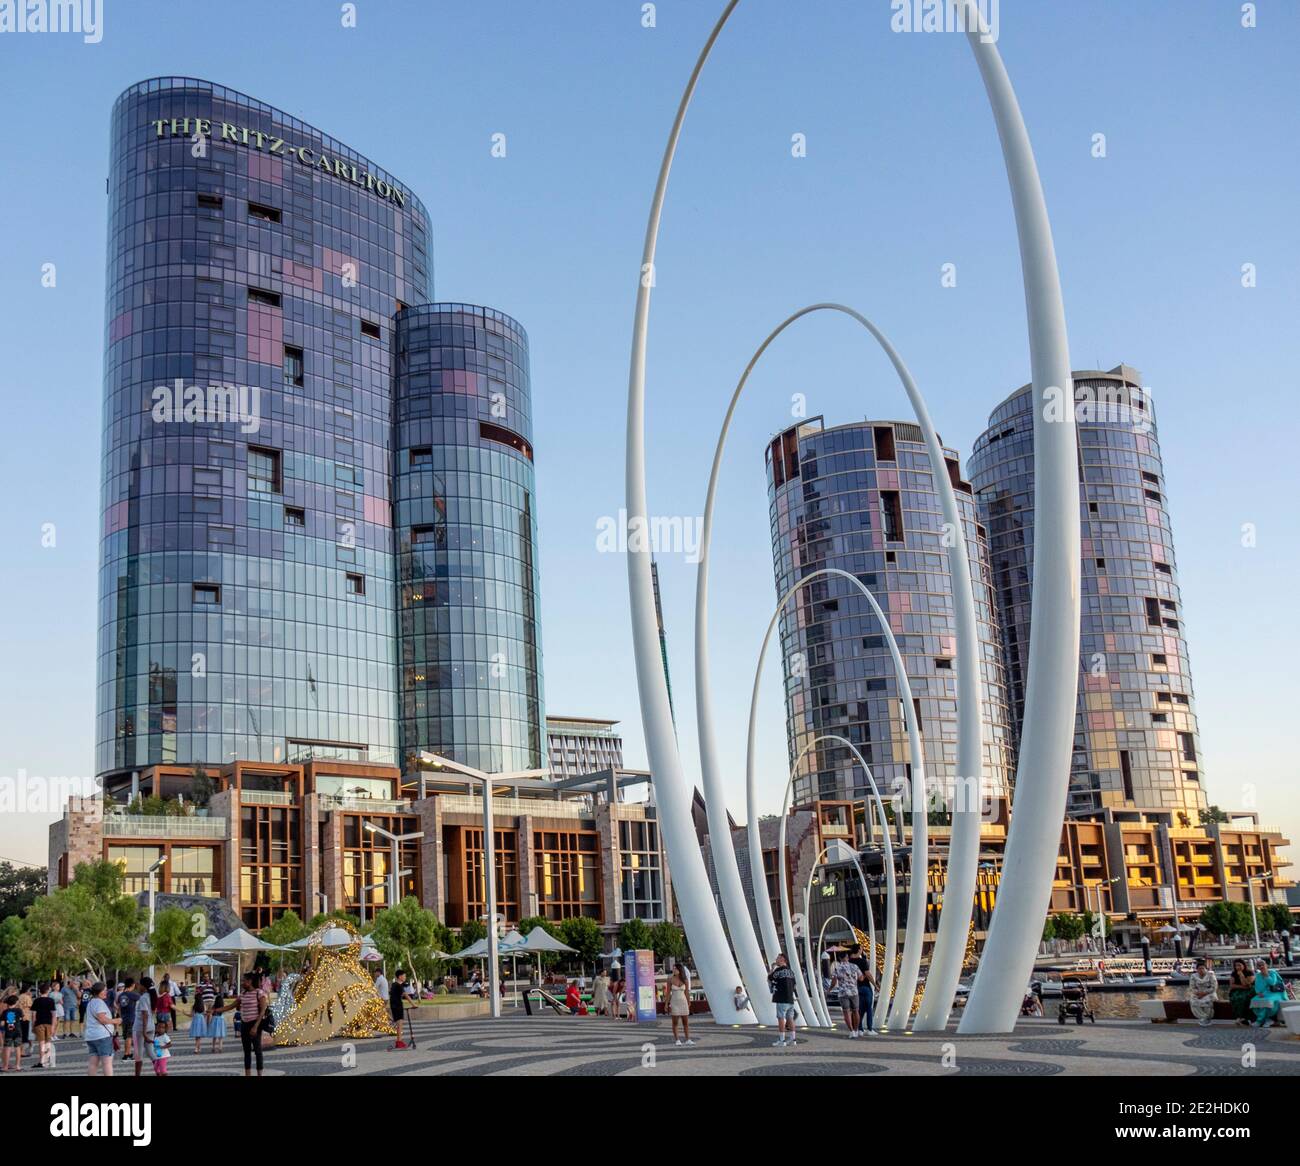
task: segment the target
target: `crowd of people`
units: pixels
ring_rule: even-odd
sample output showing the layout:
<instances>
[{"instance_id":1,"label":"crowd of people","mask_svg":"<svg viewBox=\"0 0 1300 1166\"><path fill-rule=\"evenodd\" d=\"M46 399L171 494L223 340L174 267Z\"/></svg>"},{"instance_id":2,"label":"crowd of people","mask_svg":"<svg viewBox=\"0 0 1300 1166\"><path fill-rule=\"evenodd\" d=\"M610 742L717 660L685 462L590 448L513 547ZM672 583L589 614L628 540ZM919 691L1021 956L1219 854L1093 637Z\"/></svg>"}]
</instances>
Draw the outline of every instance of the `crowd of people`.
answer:
<instances>
[{"instance_id":1,"label":"crowd of people","mask_svg":"<svg viewBox=\"0 0 1300 1166\"><path fill-rule=\"evenodd\" d=\"M90 1076L113 1076L116 1060L132 1066L135 1077L141 1076L147 1063L156 1077L166 1077L179 1022L178 1004L189 1004L190 988L163 975L157 984L149 975L127 976L111 985L88 976L73 976L29 985L8 985L0 999L0 1072L22 1072L24 1055L30 1059L32 1069L52 1068L57 1059L56 1041L83 1040L87 1050L87 1071ZM234 996L226 983L218 985L206 976L194 987L188 1034L194 1041L194 1052L199 1055L204 1037L208 1039L210 1052L221 1053L226 1032L226 1014L232 1011L244 1053L245 1076L250 1075L254 1061L259 1077L263 1070L262 1036L272 1030L267 1008L273 987L263 973L256 971L243 976L240 993Z\"/></svg>"}]
</instances>

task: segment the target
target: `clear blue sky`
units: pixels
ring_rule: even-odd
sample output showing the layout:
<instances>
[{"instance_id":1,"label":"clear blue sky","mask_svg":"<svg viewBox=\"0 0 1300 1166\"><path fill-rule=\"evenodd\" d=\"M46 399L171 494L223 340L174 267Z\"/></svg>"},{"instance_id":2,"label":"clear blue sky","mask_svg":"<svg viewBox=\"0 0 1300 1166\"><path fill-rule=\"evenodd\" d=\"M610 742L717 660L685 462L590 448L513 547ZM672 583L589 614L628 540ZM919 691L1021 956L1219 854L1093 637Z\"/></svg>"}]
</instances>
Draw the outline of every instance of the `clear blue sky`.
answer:
<instances>
[{"instance_id":1,"label":"clear blue sky","mask_svg":"<svg viewBox=\"0 0 1300 1166\"><path fill-rule=\"evenodd\" d=\"M622 718L630 764L644 764L621 556L596 554L596 521L621 507L627 359L635 280L650 189L681 86L722 0L659 0L655 29L641 27L641 0L358 1L358 28L345 30L331 0L211 3L108 0L102 44L49 34L0 36L0 223L0 388L5 406L0 703L0 777L86 775L91 771L108 120L115 95L137 79L168 73L206 76L299 115L372 157L418 191L433 216L438 298L489 303L521 319L532 338L547 695L551 712ZM1138 366L1156 394L1211 800L1237 808L1254 795L1265 820L1300 834L1296 749L1296 383L1300 360L1300 158L1295 149L1300 9L1292 0L1260 0L1257 30L1241 29L1237 0L1001 0L999 45L1021 100L1042 172L1057 243L1075 367ZM698 515L725 400L757 341L788 312L815 299L841 299L877 319L907 358L946 440L965 454L993 404L1028 379L1023 302L1006 182L978 74L962 37L890 33L888 0L743 0L706 71L677 159L661 241L650 354L650 505L655 514ZM831 422L907 414L887 364L848 321L815 318L797 325L768 356L734 427L719 510L712 648L732 807L741 813L748 680L774 599L762 454L798 391ZM690 650L694 567L670 556L661 565L682 750L689 774L697 771ZM773 682L764 698L764 783L775 803L784 778L783 711ZM45 862L45 815L0 819L0 856ZM1241 264L1258 265L1258 287L1240 287ZM40 287L41 264L57 264L57 288ZM957 288L939 286L943 263L957 264ZM793 133L807 135L807 158L790 156ZM1257 547L1241 547L1242 523L1257 525ZM492 134L506 133L507 157L490 156ZM1106 134L1107 158L1091 157L1092 134ZM57 546L41 547L42 523L56 524Z\"/></svg>"}]
</instances>

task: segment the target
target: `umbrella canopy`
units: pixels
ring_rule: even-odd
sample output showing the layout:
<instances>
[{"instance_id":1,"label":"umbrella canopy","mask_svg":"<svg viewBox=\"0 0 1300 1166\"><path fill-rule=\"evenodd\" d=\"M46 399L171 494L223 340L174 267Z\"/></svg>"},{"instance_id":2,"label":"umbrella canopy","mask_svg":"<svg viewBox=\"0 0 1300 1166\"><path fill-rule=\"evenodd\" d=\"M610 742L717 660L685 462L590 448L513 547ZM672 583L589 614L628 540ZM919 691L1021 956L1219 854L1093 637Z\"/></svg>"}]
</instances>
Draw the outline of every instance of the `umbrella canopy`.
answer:
<instances>
[{"instance_id":1,"label":"umbrella canopy","mask_svg":"<svg viewBox=\"0 0 1300 1166\"><path fill-rule=\"evenodd\" d=\"M203 950L207 952L224 952L237 953L253 951L282 951L286 948L266 942L243 928L239 928L213 943L206 943Z\"/></svg>"},{"instance_id":2,"label":"umbrella canopy","mask_svg":"<svg viewBox=\"0 0 1300 1166\"><path fill-rule=\"evenodd\" d=\"M204 954L196 954L182 960L179 965L189 968L214 967L219 967L230 966L211 956Z\"/></svg>"},{"instance_id":3,"label":"umbrella canopy","mask_svg":"<svg viewBox=\"0 0 1300 1166\"><path fill-rule=\"evenodd\" d=\"M520 949L525 942L525 937L516 929L512 929L504 935L499 942L499 951L508 952L510 948Z\"/></svg>"},{"instance_id":4,"label":"umbrella canopy","mask_svg":"<svg viewBox=\"0 0 1300 1166\"><path fill-rule=\"evenodd\" d=\"M565 952L572 953L577 951L552 936L542 926L536 926L529 932L522 946L519 950L531 953L556 952Z\"/></svg>"},{"instance_id":5,"label":"umbrella canopy","mask_svg":"<svg viewBox=\"0 0 1300 1166\"><path fill-rule=\"evenodd\" d=\"M488 956L488 942L485 937L476 941L460 951L453 954L451 958L455 959L478 958L482 958Z\"/></svg>"}]
</instances>

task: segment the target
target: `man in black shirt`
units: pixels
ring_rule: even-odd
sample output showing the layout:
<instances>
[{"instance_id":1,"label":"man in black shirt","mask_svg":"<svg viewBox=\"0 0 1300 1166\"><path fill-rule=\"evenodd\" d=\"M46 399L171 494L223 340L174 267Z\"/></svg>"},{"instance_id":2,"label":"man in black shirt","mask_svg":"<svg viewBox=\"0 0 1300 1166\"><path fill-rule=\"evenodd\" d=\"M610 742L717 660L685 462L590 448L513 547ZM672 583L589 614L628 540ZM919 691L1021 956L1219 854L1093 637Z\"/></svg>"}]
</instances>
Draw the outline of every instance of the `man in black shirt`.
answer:
<instances>
[{"instance_id":1,"label":"man in black shirt","mask_svg":"<svg viewBox=\"0 0 1300 1166\"><path fill-rule=\"evenodd\" d=\"M784 953L778 955L775 964L769 973L768 982L777 1014L779 1039L773 1043L775 1047L794 1046L797 1042L795 1034L795 1006L794 1001L795 977L789 966L787 958Z\"/></svg>"},{"instance_id":2,"label":"man in black shirt","mask_svg":"<svg viewBox=\"0 0 1300 1166\"><path fill-rule=\"evenodd\" d=\"M408 1047L403 1038L403 1027L405 1012L406 970L398 970L395 974L389 992L389 1001L392 1017L397 1026L397 1039L394 1048L401 1049Z\"/></svg>"},{"instance_id":3,"label":"man in black shirt","mask_svg":"<svg viewBox=\"0 0 1300 1166\"><path fill-rule=\"evenodd\" d=\"M135 987L135 981L133 977L126 977L122 991L117 993L115 1001L117 1014L122 1018L122 1032L127 1034L134 1033L134 1019L139 995ZM123 1040L123 1059L131 1059L133 1040Z\"/></svg>"},{"instance_id":4,"label":"man in black shirt","mask_svg":"<svg viewBox=\"0 0 1300 1166\"><path fill-rule=\"evenodd\" d=\"M32 1005L34 1035L38 1045L39 1057L36 1068L48 1067L54 1033L56 1013L56 1003L49 984L41 984L39 992Z\"/></svg>"}]
</instances>

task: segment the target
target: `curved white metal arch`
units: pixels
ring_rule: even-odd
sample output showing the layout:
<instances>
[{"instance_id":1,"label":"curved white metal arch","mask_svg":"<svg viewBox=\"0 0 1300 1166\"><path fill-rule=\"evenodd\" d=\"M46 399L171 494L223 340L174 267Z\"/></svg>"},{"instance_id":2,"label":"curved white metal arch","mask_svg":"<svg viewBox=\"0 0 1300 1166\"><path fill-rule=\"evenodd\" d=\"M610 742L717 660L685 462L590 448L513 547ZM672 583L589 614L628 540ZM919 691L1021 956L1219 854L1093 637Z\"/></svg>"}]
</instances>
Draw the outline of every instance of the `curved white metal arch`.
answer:
<instances>
[{"instance_id":1,"label":"curved white metal arch","mask_svg":"<svg viewBox=\"0 0 1300 1166\"><path fill-rule=\"evenodd\" d=\"M897 939L897 892L893 845L880 794L871 769L855 744L847 738L837 734L826 733L815 736L802 749L791 768L783 801L779 832L778 870L783 872L786 868L788 812L794 778L804 758L817 744L827 741L836 741L846 746L863 768L878 811L883 833L886 876L886 951L879 993L881 1003L878 1024L883 1023L892 989ZM867 906L871 946L870 958L874 966L876 937L869 888L855 851L852 859L862 884ZM783 928L785 923L783 903Z\"/></svg>"},{"instance_id":2,"label":"curved white metal arch","mask_svg":"<svg viewBox=\"0 0 1300 1166\"><path fill-rule=\"evenodd\" d=\"M928 806L924 754L907 670L888 619L868 587L857 577L838 568L819 568L802 577L780 598L764 636L752 688L746 759L747 828L751 865L758 856L757 887L766 885L762 871L755 759L758 696L764 661L777 622L788 601L803 587L819 577L840 577L850 582L864 596L880 624L893 664L908 735L912 767L911 795L913 891L910 895L902 957L893 1002L903 1001L904 1012L896 1017L892 1003L882 1021L905 1028L919 972L924 931L928 861ZM775 925L766 896L755 894L755 907L766 938L768 928L774 936ZM788 901L784 879L777 878L782 891L783 924L788 915ZM922 871L922 889L919 901L915 891L915 870ZM785 940L789 943L792 935L787 928Z\"/></svg>"},{"instance_id":3,"label":"curved white metal arch","mask_svg":"<svg viewBox=\"0 0 1300 1166\"><path fill-rule=\"evenodd\" d=\"M1080 541L1072 381L1058 271L1041 184L1021 112L994 41L973 0L950 0L959 10L996 123L1011 192L1025 288L1032 381L1040 406L1035 412L1035 568L1030 601L1039 615L1031 630L1030 663L1016 787L1015 812L1005 851L1003 880L979 970L959 1027L962 1032L1006 1032L1013 1028L1047 908L1067 792L1078 674ZM696 843L659 653L649 549L644 540L629 540L628 564L630 613L643 726L668 857L677 872L678 903L708 996L723 1021L752 1022L751 1010L738 1015L728 1002L738 975ZM645 530L648 516L645 464L645 376L649 310L658 235L671 167L689 105L712 47L740 0L729 0L700 52L685 88L663 154L647 223L630 354L625 483L629 526Z\"/></svg>"},{"instance_id":4,"label":"curved white metal arch","mask_svg":"<svg viewBox=\"0 0 1300 1166\"><path fill-rule=\"evenodd\" d=\"M837 312L857 322L874 338L889 359L907 395L926 444L934 484L949 537L945 538L951 582L956 646L957 763L953 794L953 814L943 905L967 903L973 908L979 852L980 791L983 785L983 704L979 673L981 655L971 573L964 528L941 444L923 397L903 359L883 332L861 312L837 302L818 302L792 313L770 332L751 357L731 397L715 449L702 521L695 613L695 660L697 725L702 775L710 835L724 840L714 848L714 867L732 941L745 973L751 963L762 969L730 835L713 724L708 644L709 553L717 489L728 431L749 377L768 348L788 327L805 316L822 311ZM942 914L925 989L934 1006L928 1010L924 996L915 1027L940 1027L922 1019L950 1013L960 973L970 913L954 909ZM756 876L754 854L750 854L751 878ZM770 953L773 937L765 936Z\"/></svg>"},{"instance_id":5,"label":"curved white metal arch","mask_svg":"<svg viewBox=\"0 0 1300 1166\"><path fill-rule=\"evenodd\" d=\"M830 1019L829 1002L821 981L820 971L821 957L824 953L824 934L827 927L833 920L838 919L843 920L849 927L852 935L853 925L847 917L839 914L833 914L826 919L820 928L815 956L816 983L828 1021L827 1027L834 1028L834 1023ZM874 964L874 951L871 958Z\"/></svg>"}]
</instances>

